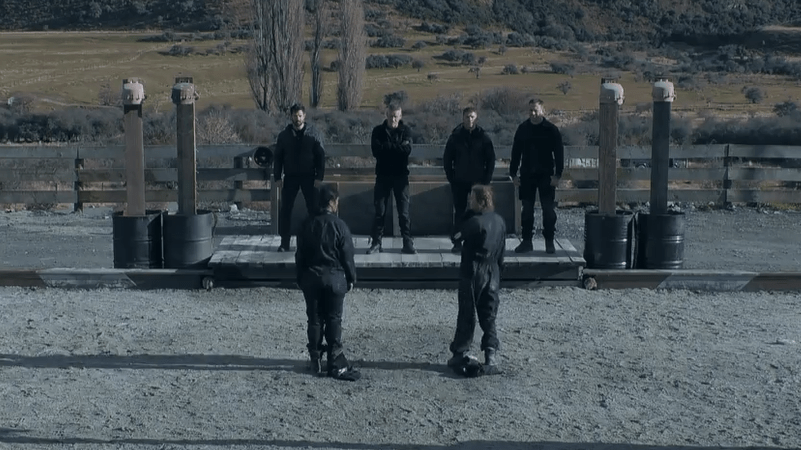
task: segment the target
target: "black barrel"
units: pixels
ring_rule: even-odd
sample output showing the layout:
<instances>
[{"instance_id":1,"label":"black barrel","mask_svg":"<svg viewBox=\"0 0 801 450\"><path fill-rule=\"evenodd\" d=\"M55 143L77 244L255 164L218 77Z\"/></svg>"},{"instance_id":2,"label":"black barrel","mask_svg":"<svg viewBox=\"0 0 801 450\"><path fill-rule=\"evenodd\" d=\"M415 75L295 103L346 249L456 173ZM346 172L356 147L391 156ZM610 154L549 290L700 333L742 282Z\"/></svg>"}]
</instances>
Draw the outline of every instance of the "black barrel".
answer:
<instances>
[{"instance_id":1,"label":"black barrel","mask_svg":"<svg viewBox=\"0 0 801 450\"><path fill-rule=\"evenodd\" d=\"M133 268L138 269L161 268L163 263L162 242L163 212L148 210L144 216L125 216L122 211L114 213L112 217L113 235L113 260L114 268Z\"/></svg>"},{"instance_id":2,"label":"black barrel","mask_svg":"<svg viewBox=\"0 0 801 450\"><path fill-rule=\"evenodd\" d=\"M684 213L677 212L665 214L639 214L637 220L637 242L636 263L637 269L679 269L683 267L684 251L685 217Z\"/></svg>"},{"instance_id":3,"label":"black barrel","mask_svg":"<svg viewBox=\"0 0 801 450\"><path fill-rule=\"evenodd\" d=\"M206 268L213 252L213 239L214 217L213 213L209 211L199 210L196 215L171 214L165 214L163 227L164 235L164 267L180 269L199 269Z\"/></svg>"},{"instance_id":4,"label":"black barrel","mask_svg":"<svg viewBox=\"0 0 801 450\"><path fill-rule=\"evenodd\" d=\"M632 259L633 248L632 244L633 230L633 213L628 211L616 211L616 215L601 214L596 210L586 212L584 234L585 238L584 255L588 268L603 269L627 269L632 267Z\"/></svg>"}]
</instances>

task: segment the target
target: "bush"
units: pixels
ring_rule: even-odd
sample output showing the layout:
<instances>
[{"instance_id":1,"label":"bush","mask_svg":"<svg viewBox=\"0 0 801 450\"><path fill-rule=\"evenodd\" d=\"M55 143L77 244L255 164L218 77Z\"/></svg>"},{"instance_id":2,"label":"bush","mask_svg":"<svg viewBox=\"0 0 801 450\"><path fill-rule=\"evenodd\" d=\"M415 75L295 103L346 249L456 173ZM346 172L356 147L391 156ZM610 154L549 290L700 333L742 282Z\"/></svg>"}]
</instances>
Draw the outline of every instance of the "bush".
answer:
<instances>
[{"instance_id":1,"label":"bush","mask_svg":"<svg viewBox=\"0 0 801 450\"><path fill-rule=\"evenodd\" d=\"M553 73L558 74L568 75L572 77L575 73L575 66L569 63L561 61L556 62L551 62L550 66Z\"/></svg>"},{"instance_id":2,"label":"bush","mask_svg":"<svg viewBox=\"0 0 801 450\"><path fill-rule=\"evenodd\" d=\"M419 50L423 49L427 47L427 44L423 41L417 41L412 45L412 49L415 50Z\"/></svg>"},{"instance_id":3,"label":"bush","mask_svg":"<svg viewBox=\"0 0 801 450\"><path fill-rule=\"evenodd\" d=\"M385 35L380 37L376 40L370 43L372 47L387 48L402 48L405 44L405 39L402 37L394 35Z\"/></svg>"},{"instance_id":4,"label":"bush","mask_svg":"<svg viewBox=\"0 0 801 450\"><path fill-rule=\"evenodd\" d=\"M518 68L515 64L508 64L502 69L501 74L506 75L515 75L520 73L520 72Z\"/></svg>"},{"instance_id":5,"label":"bush","mask_svg":"<svg viewBox=\"0 0 801 450\"><path fill-rule=\"evenodd\" d=\"M425 62L419 59L414 59L411 64L412 68L416 69L419 73L421 69L425 67Z\"/></svg>"},{"instance_id":6,"label":"bush","mask_svg":"<svg viewBox=\"0 0 801 450\"><path fill-rule=\"evenodd\" d=\"M764 98L764 93L761 88L757 87L744 87L743 92L747 100L749 100L752 104L756 104L761 103Z\"/></svg>"},{"instance_id":7,"label":"bush","mask_svg":"<svg viewBox=\"0 0 801 450\"><path fill-rule=\"evenodd\" d=\"M366 69L372 69L397 68L408 65L412 62L412 57L408 55L398 54L392 55L369 55L366 59Z\"/></svg>"},{"instance_id":8,"label":"bush","mask_svg":"<svg viewBox=\"0 0 801 450\"><path fill-rule=\"evenodd\" d=\"M791 116L797 114L799 111L799 107L797 103L790 100L780 103L775 104L773 110L776 115L780 117Z\"/></svg>"},{"instance_id":9,"label":"bush","mask_svg":"<svg viewBox=\"0 0 801 450\"><path fill-rule=\"evenodd\" d=\"M482 111L491 110L502 116L509 115L515 115L524 110L528 95L520 90L508 87L498 87L482 91L478 94L477 103Z\"/></svg>"},{"instance_id":10,"label":"bush","mask_svg":"<svg viewBox=\"0 0 801 450\"><path fill-rule=\"evenodd\" d=\"M565 80L557 84L557 89L565 95L572 89L572 85L569 80Z\"/></svg>"}]
</instances>

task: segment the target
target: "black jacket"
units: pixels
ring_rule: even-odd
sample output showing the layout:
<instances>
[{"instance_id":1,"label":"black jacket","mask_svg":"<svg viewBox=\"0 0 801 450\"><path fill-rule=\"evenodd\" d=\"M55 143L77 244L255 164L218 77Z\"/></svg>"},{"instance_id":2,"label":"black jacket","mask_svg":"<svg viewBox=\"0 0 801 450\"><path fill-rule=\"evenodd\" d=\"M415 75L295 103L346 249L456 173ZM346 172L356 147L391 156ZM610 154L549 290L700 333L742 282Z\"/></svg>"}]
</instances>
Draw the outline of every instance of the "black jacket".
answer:
<instances>
[{"instance_id":1,"label":"black jacket","mask_svg":"<svg viewBox=\"0 0 801 450\"><path fill-rule=\"evenodd\" d=\"M312 176L318 180L323 180L325 168L325 151L319 134L315 128L307 123L302 130L296 131L291 123L278 136L275 151L273 167L275 181L281 180L282 173L287 176Z\"/></svg>"},{"instance_id":2,"label":"black jacket","mask_svg":"<svg viewBox=\"0 0 801 450\"><path fill-rule=\"evenodd\" d=\"M477 271L489 269L494 273L499 273L503 269L506 233L506 225L504 220L501 216L494 212L477 213L468 211L466 215L467 219L463 222L461 227L454 237L462 243L460 270L460 277L473 277Z\"/></svg>"},{"instance_id":3,"label":"black jacket","mask_svg":"<svg viewBox=\"0 0 801 450\"><path fill-rule=\"evenodd\" d=\"M321 278L334 274L343 273L348 283L356 283L356 277L353 241L349 227L336 215L326 210L305 219L297 238L297 249L295 254L296 274L298 284L304 275L311 274Z\"/></svg>"},{"instance_id":4,"label":"black jacket","mask_svg":"<svg viewBox=\"0 0 801 450\"><path fill-rule=\"evenodd\" d=\"M496 157L492 142L481 127L476 126L471 133L460 124L453 131L447 142L444 153L443 160L446 177L450 183L456 182L470 184L490 184L495 166Z\"/></svg>"},{"instance_id":5,"label":"black jacket","mask_svg":"<svg viewBox=\"0 0 801 450\"><path fill-rule=\"evenodd\" d=\"M410 128L404 124L401 119L398 127L394 129L388 128L386 119L382 124L375 127L372 132L371 141L371 147L372 153L376 160L376 167L375 172L377 176L409 176L409 171L408 166L409 156L411 152L411 145Z\"/></svg>"},{"instance_id":6,"label":"black jacket","mask_svg":"<svg viewBox=\"0 0 801 450\"><path fill-rule=\"evenodd\" d=\"M514 137L510 166L510 175L515 177L519 166L521 177L555 175L561 178L564 166L564 149L561 134L556 126L544 118L540 124L534 125L528 120L519 125Z\"/></svg>"}]
</instances>

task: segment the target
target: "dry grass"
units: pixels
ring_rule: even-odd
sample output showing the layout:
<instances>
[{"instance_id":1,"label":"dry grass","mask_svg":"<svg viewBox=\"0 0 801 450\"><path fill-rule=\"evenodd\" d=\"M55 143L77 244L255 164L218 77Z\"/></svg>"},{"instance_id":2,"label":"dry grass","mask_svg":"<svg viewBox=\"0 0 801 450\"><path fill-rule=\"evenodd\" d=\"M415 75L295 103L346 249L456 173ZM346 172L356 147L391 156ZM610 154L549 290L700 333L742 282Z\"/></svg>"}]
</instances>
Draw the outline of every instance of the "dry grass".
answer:
<instances>
[{"instance_id":1,"label":"dry grass","mask_svg":"<svg viewBox=\"0 0 801 450\"><path fill-rule=\"evenodd\" d=\"M228 104L234 107L253 108L241 54L174 57L159 53L170 48L172 43L137 42L147 34L105 32L15 32L0 34L0 77L3 81L0 97L22 93L34 93L49 100L45 106L53 108L66 104L96 105L101 85L107 83L116 89L126 77L139 77L144 79L148 105L158 110L171 107L170 92L176 75L193 75L201 96L197 103L200 108L213 104ZM497 54L497 48L464 49L487 59L479 78L468 72L469 67L451 64L434 58L452 47L434 45L432 35L408 34L405 49L388 49L370 48L368 52L380 54L405 53L425 62L425 67L418 71L409 67L398 69L368 69L362 107L369 109L380 107L384 94L405 89L413 103L441 94L461 93L466 101L482 90L500 86L506 86L542 96L551 110L557 109L569 112L597 109L600 77L609 73L607 69L590 70L571 77L550 72L549 61L572 60L574 55L526 48L511 48L503 55ZM727 84L708 84L697 90L678 90L674 110L694 112L711 109L717 114L747 115L768 112L773 104L791 98L801 98L801 84L780 77L762 76L729 77ZM651 83L636 79L633 73L619 72L626 94L626 103L622 109L634 111L636 104L651 103ZM322 73L324 87L322 108L335 107L336 73L327 70ZM765 93L765 100L759 105L750 105L741 92L742 86L760 86ZM516 75L501 75L501 69L511 62L532 72ZM215 47L221 40L183 43L200 50ZM332 49L322 53L323 68L337 57ZM556 85L568 79L573 86L567 94L560 92ZM420 39L430 43L425 49L414 51L409 48ZM308 80L304 81L303 100L308 98ZM437 73L437 80L429 81L428 73ZM242 45L245 41L232 41L231 47Z\"/></svg>"}]
</instances>

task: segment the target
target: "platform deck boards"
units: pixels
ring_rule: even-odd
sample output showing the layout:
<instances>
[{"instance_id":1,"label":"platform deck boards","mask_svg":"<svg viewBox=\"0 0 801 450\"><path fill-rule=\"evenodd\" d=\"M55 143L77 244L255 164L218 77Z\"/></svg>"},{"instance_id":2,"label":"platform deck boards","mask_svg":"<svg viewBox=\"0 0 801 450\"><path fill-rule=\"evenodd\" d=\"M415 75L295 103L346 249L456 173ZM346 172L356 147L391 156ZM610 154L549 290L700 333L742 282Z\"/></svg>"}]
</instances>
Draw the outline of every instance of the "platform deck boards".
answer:
<instances>
[{"instance_id":1,"label":"platform deck boards","mask_svg":"<svg viewBox=\"0 0 801 450\"><path fill-rule=\"evenodd\" d=\"M409 255L401 253L402 241L400 237L387 237L382 240L383 252L368 255L369 241L368 236L354 236L355 260L359 280L378 284L406 283L414 281L443 282L448 284L458 278L460 255L449 252L452 246L448 236L416 237L414 241L419 254ZM278 252L280 237L272 235L224 237L208 264L218 281L262 281L272 283L292 282L294 278L294 256L296 241L292 238L289 252ZM520 241L516 238L507 238L503 278L504 285L519 284L550 282L560 284L578 282L581 270L587 263L568 240L555 239L556 254L546 255L543 239L534 239L534 251L524 254L513 253Z\"/></svg>"}]
</instances>

